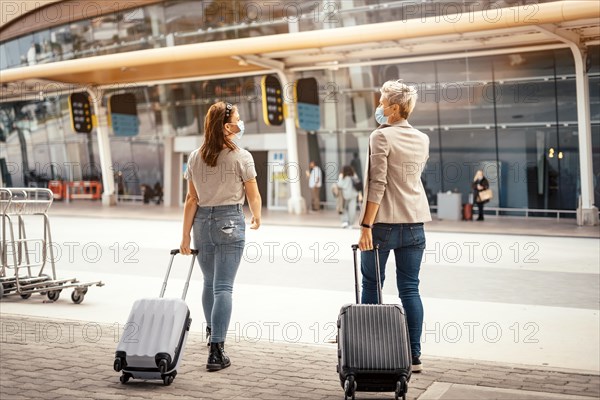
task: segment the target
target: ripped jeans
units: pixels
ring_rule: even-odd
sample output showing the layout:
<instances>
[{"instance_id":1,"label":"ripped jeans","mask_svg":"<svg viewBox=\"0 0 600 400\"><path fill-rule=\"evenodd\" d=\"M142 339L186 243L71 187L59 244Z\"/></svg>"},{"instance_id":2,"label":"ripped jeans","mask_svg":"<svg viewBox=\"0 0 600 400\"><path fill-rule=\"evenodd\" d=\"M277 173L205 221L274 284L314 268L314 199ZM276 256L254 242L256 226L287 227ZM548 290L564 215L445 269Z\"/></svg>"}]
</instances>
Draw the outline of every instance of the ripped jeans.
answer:
<instances>
[{"instance_id":1,"label":"ripped jeans","mask_svg":"<svg viewBox=\"0 0 600 400\"><path fill-rule=\"evenodd\" d=\"M211 330L211 342L215 343L224 342L230 321L232 309L232 300L233 284L243 253L245 241L245 220L241 205L226 205L210 207L198 207L193 224L194 247L199 250L198 260L203 274L204 280L202 299L204 313L208 326Z\"/></svg>"}]
</instances>

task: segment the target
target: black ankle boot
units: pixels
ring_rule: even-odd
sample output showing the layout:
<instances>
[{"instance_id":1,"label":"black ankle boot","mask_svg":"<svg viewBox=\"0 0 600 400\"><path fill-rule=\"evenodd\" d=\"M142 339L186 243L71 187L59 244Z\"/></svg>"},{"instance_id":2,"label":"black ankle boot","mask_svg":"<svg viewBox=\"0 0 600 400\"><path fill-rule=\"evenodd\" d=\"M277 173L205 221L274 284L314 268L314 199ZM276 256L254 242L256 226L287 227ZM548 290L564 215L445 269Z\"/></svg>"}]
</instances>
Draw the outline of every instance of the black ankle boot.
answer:
<instances>
[{"instance_id":1,"label":"black ankle boot","mask_svg":"<svg viewBox=\"0 0 600 400\"><path fill-rule=\"evenodd\" d=\"M206 345L207 347L210 346L211 332L211 328L207 326L206 329Z\"/></svg>"},{"instance_id":2,"label":"black ankle boot","mask_svg":"<svg viewBox=\"0 0 600 400\"><path fill-rule=\"evenodd\" d=\"M217 371L229 367L231 364L230 360L224 350L224 342L216 343L210 342L210 352L209 354L206 368L210 371Z\"/></svg>"}]
</instances>

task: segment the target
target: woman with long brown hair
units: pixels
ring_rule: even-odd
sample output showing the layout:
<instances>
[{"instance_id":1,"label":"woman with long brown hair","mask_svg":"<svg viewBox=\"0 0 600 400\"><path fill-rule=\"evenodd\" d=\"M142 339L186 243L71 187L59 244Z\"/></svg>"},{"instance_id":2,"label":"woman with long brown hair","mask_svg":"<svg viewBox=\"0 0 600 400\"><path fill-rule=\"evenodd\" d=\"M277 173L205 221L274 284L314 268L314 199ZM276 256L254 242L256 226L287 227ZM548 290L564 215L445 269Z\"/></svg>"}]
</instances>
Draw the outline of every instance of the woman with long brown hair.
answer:
<instances>
[{"instance_id":1,"label":"woman with long brown hair","mask_svg":"<svg viewBox=\"0 0 600 400\"><path fill-rule=\"evenodd\" d=\"M191 237L190 232L193 227L194 247L199 250L198 258L204 279L202 302L207 325L210 349L206 367L209 371L216 371L230 366L231 362L224 350L224 343L231 316L233 283L242 257L245 243L245 222L242 206L246 196L252 215L250 229L258 229L261 222L261 199L256 180L256 172L252 155L237 145L244 132L244 125L240 118L237 107L227 102L217 102L210 107L204 121L204 142L200 148L192 152L189 158L185 177L188 181L188 192L184 208L183 233L180 249L182 254L191 254Z\"/></svg>"}]
</instances>

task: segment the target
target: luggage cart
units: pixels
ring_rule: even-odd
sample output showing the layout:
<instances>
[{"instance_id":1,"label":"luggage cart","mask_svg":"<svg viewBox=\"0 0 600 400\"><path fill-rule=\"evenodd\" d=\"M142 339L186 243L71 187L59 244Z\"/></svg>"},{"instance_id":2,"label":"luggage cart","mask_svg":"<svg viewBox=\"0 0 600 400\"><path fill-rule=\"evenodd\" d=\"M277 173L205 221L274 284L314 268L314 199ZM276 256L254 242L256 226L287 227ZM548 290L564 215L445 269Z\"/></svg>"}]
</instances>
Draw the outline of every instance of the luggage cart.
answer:
<instances>
[{"instance_id":1,"label":"luggage cart","mask_svg":"<svg viewBox=\"0 0 600 400\"><path fill-rule=\"evenodd\" d=\"M31 270L31 264L27 269L27 275L20 274L18 281L15 276L9 276L11 258L13 266L22 264L22 251L24 242L14 241L14 227L12 221L11 216L18 216L24 206L23 200L27 198L27 192L20 189L6 189L0 188L0 221L1 225L0 256L0 298L12 292L17 293L17 285L22 286L51 280L52 278L45 274L41 273L37 276L32 275ZM28 298L32 294L22 293L22 298ZM12 257L9 257L9 250Z\"/></svg>"},{"instance_id":2,"label":"luggage cart","mask_svg":"<svg viewBox=\"0 0 600 400\"><path fill-rule=\"evenodd\" d=\"M34 293L45 295L52 301L57 301L62 290L68 288L73 288L71 298L74 303L78 304L82 302L87 291L90 286L104 286L101 281L80 283L76 278L62 279L57 278L49 218L47 213L53 201L53 193L50 189L28 188L0 188L0 216L2 237L0 241L0 258L2 262L0 272L0 297L14 295L20 295L23 299L27 299ZM43 238L27 238L25 216L41 216L43 221ZM41 263L31 263L29 255L29 246L32 242L41 244ZM51 268L50 274L45 273L48 260ZM16 217L16 223L12 220ZM15 236L15 224L17 229Z\"/></svg>"}]
</instances>

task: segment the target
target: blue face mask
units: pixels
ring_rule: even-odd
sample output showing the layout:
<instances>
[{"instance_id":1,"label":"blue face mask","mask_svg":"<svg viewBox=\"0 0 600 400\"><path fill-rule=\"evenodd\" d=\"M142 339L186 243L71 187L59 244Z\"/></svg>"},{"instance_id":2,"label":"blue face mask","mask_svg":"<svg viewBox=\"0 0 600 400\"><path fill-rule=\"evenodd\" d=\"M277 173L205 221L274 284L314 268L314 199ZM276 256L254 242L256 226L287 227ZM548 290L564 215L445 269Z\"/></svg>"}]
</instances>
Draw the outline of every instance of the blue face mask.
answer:
<instances>
[{"instance_id":1,"label":"blue face mask","mask_svg":"<svg viewBox=\"0 0 600 400\"><path fill-rule=\"evenodd\" d=\"M382 106L378 106L375 112L375 118L377 122L381 125L388 124L388 117L384 116L384 107Z\"/></svg>"}]
</instances>

